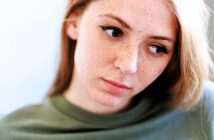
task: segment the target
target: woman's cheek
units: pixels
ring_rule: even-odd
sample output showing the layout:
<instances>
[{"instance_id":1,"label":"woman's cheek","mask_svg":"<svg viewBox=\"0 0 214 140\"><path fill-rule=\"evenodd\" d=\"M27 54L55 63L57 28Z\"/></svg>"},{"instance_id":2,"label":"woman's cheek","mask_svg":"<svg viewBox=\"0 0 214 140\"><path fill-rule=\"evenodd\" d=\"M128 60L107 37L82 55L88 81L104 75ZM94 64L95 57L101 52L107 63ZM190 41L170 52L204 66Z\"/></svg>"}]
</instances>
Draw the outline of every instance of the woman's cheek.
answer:
<instances>
[{"instance_id":1,"label":"woman's cheek","mask_svg":"<svg viewBox=\"0 0 214 140\"><path fill-rule=\"evenodd\" d=\"M144 76L141 78L145 80L144 82L149 84L153 82L153 81L159 77L164 70L166 66L166 64L162 62L154 62L150 61L152 62L148 62L144 64L141 65L143 65L140 71L141 71L140 75Z\"/></svg>"}]
</instances>

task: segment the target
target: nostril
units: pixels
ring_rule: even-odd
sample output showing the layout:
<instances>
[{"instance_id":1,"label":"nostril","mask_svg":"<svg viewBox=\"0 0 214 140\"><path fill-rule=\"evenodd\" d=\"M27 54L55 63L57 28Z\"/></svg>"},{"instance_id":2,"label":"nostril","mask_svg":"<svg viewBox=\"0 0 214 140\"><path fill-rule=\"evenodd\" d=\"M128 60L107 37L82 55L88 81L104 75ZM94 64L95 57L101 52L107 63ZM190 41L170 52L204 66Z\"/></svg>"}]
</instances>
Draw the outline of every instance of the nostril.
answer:
<instances>
[{"instance_id":1,"label":"nostril","mask_svg":"<svg viewBox=\"0 0 214 140\"><path fill-rule=\"evenodd\" d=\"M119 57L115 60L114 64L115 68L119 69L123 74L133 74L137 72L138 66L138 57L134 55L128 56L127 55L123 57Z\"/></svg>"}]
</instances>

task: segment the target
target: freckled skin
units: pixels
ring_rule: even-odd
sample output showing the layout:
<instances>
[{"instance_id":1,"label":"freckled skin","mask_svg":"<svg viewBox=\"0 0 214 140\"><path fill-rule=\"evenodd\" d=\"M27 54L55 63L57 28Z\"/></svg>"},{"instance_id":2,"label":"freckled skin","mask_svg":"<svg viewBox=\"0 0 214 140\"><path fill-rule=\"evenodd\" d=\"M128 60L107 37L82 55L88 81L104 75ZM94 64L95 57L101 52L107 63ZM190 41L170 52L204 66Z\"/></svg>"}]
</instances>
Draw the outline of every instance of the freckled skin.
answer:
<instances>
[{"instance_id":1,"label":"freckled skin","mask_svg":"<svg viewBox=\"0 0 214 140\"><path fill-rule=\"evenodd\" d=\"M130 102L132 98L149 85L164 71L172 56L175 47L170 43L166 41L152 40L147 37L151 35L158 35L170 37L174 40L176 39L176 27L174 23L174 19L168 8L167 10L166 1L164 0L121 0L104 0L92 2L83 14L76 27L71 26L70 28L77 31L75 36L72 30L68 30L68 35L73 39L77 39L77 44L75 52L73 77L69 89L64 94L67 99L74 104L88 111L96 113L114 113L124 109ZM125 84L131 87L131 89L117 96L110 93L108 91L100 78L103 78ZM119 39L110 37L99 27L102 25L109 25L116 26L124 31L124 37ZM168 52L167 54L153 56L148 48L150 42L163 44L167 46ZM114 20L107 18L102 18L98 16L106 13L115 15L127 23L131 28L131 30L126 29Z\"/></svg>"}]
</instances>

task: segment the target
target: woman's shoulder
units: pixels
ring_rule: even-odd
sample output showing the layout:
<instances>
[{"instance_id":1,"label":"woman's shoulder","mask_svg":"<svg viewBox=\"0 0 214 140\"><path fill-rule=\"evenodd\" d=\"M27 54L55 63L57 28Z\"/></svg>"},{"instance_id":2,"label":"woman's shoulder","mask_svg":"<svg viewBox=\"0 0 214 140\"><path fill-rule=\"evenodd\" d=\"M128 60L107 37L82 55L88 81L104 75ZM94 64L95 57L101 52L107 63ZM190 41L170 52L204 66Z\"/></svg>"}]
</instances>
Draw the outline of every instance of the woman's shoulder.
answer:
<instances>
[{"instance_id":1,"label":"woman's shoulder","mask_svg":"<svg viewBox=\"0 0 214 140\"><path fill-rule=\"evenodd\" d=\"M197 112L202 119L206 121L213 121L214 123L214 82L210 81L206 81L204 85L201 98L198 103L199 104L197 104L188 112ZM203 119L204 118L206 119Z\"/></svg>"},{"instance_id":2,"label":"woman's shoulder","mask_svg":"<svg viewBox=\"0 0 214 140\"><path fill-rule=\"evenodd\" d=\"M20 119L31 116L35 116L36 113L37 115L37 113L42 111L43 104L35 104L33 105L28 105L20 108L14 111L9 113L2 117L1 122L4 121L2 122L7 121L12 121L17 119L21 120Z\"/></svg>"},{"instance_id":3,"label":"woman's shoulder","mask_svg":"<svg viewBox=\"0 0 214 140\"><path fill-rule=\"evenodd\" d=\"M28 126L30 123L37 123L47 121L51 119L49 118L61 117L63 116L61 112L56 108L55 107L52 103L52 98L47 98L44 102L37 104L29 105L21 108L17 110L6 115L0 119L0 127L5 124L7 126L16 124L18 121L18 124L26 124L27 122Z\"/></svg>"},{"instance_id":4,"label":"woman's shoulder","mask_svg":"<svg viewBox=\"0 0 214 140\"><path fill-rule=\"evenodd\" d=\"M64 127L62 126L69 121L65 120L67 119L66 115L65 115L58 110L54 107L51 101L51 99L49 99L44 102L40 104L30 105L19 109L15 111L8 114L2 118L0 120L0 139L2 140L3 139L7 140L12 139L14 140L25 137L29 140L32 136L32 135L38 133L36 132L41 133L53 130L56 128L60 128L60 126Z\"/></svg>"},{"instance_id":5,"label":"woman's shoulder","mask_svg":"<svg viewBox=\"0 0 214 140\"><path fill-rule=\"evenodd\" d=\"M0 123L0 129L3 126L10 126L15 125L19 122L20 123L28 121L29 124L30 120L34 119L39 118L39 115L37 114L45 114L45 108L44 110L45 104L36 104L34 105L30 105L23 107L8 114L1 118Z\"/></svg>"},{"instance_id":6,"label":"woman's shoulder","mask_svg":"<svg viewBox=\"0 0 214 140\"><path fill-rule=\"evenodd\" d=\"M23 107L4 116L4 117L0 119L0 139L6 140L13 139L15 140L17 135L13 136L13 134L17 133L21 130L24 129L29 130L34 126L36 121L34 120L38 120L38 113L40 114L44 114L42 110L43 106L43 105L28 105L30 106ZM29 127L30 126L32 127Z\"/></svg>"},{"instance_id":7,"label":"woman's shoulder","mask_svg":"<svg viewBox=\"0 0 214 140\"><path fill-rule=\"evenodd\" d=\"M198 132L198 134L201 134L203 139L213 139L214 133L213 134L214 114L214 82L210 81L206 81L203 88L203 91L201 99L196 106L192 108L193 109L185 113L183 113L182 117L180 117L184 119L182 125L186 126L188 129L188 125L191 129L190 131L194 132Z\"/></svg>"},{"instance_id":8,"label":"woman's shoulder","mask_svg":"<svg viewBox=\"0 0 214 140\"><path fill-rule=\"evenodd\" d=\"M52 114L59 114L58 112L51 103L49 99L41 103L37 104L30 105L23 107L8 114L7 114L0 119L0 131L2 127L8 128L6 127L12 127L16 126L16 127L20 126L21 127L28 126L41 123L50 119L52 115L53 117L54 115Z\"/></svg>"}]
</instances>

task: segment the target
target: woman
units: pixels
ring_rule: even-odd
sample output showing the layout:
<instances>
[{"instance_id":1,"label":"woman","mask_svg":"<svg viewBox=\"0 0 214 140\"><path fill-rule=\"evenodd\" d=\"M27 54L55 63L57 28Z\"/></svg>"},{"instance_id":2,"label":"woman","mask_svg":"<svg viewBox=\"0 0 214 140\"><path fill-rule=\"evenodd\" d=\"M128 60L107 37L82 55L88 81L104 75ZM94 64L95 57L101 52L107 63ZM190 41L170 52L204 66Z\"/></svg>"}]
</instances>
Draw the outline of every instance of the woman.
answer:
<instances>
[{"instance_id":1,"label":"woman","mask_svg":"<svg viewBox=\"0 0 214 140\"><path fill-rule=\"evenodd\" d=\"M48 100L43 105L35 105L23 108L10 114L1 120L0 127L0 136L1 140L103 140L111 139L136 140L152 140L156 139L163 140L188 140L192 139L197 140L214 139L212 130L213 126L214 118L212 106L213 90L213 82L204 82L210 78L214 68L209 53L208 43L206 34L208 17L208 12L203 0L175 0L171 1L161 0L98 0L70 0L62 31L61 59L57 75L49 94Z\"/></svg>"}]
</instances>

